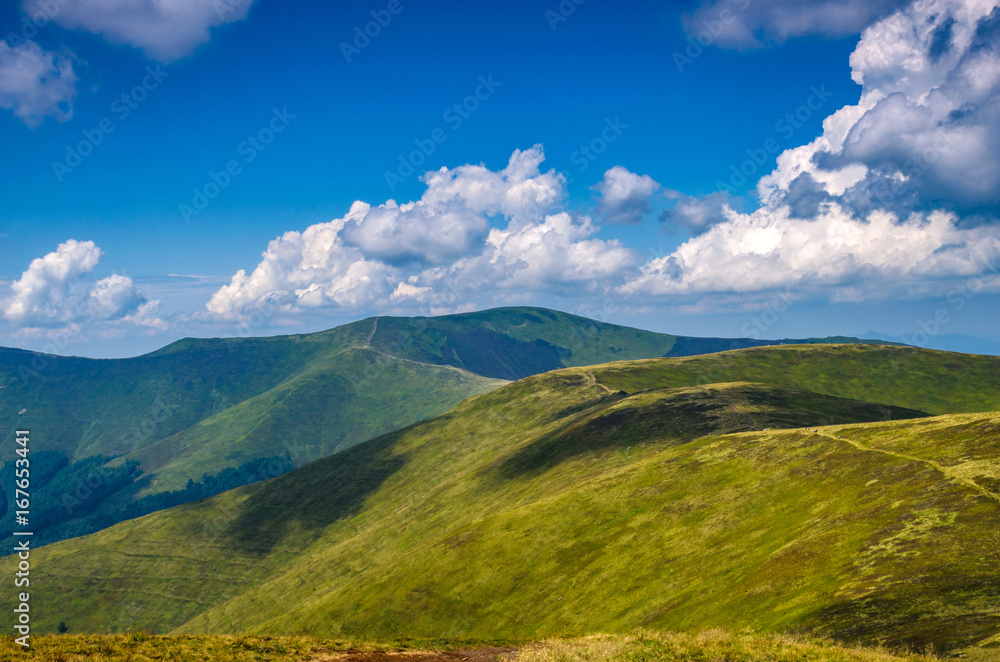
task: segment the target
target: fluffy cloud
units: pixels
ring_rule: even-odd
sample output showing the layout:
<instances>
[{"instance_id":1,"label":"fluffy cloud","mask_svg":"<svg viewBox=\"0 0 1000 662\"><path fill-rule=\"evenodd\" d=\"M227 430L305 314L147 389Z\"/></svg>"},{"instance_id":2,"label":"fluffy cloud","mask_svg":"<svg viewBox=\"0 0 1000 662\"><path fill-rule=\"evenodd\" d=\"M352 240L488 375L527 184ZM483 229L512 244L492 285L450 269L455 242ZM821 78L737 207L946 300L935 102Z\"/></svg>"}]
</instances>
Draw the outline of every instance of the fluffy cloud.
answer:
<instances>
[{"instance_id":1,"label":"fluffy cloud","mask_svg":"<svg viewBox=\"0 0 1000 662\"><path fill-rule=\"evenodd\" d=\"M75 84L77 80L71 57L45 51L34 41L26 41L16 46L11 46L5 41L0 41L0 107L13 111L15 115L30 126L36 126L47 116L52 116L63 122L72 117L72 103L76 93Z\"/></svg>"},{"instance_id":2,"label":"fluffy cloud","mask_svg":"<svg viewBox=\"0 0 1000 662\"><path fill-rule=\"evenodd\" d=\"M660 214L660 221L671 231L683 230L696 234L700 233L717 224L723 222L727 219L727 212L731 207L729 193L722 191L702 197L688 196L673 190L669 190L665 192L667 199L675 201L674 206Z\"/></svg>"},{"instance_id":3,"label":"fluffy cloud","mask_svg":"<svg viewBox=\"0 0 1000 662\"><path fill-rule=\"evenodd\" d=\"M727 210L727 221L684 243L673 253L643 265L640 276L621 288L622 293L660 296L664 295L727 292L757 292L787 288L832 292L835 299L847 300L906 295L936 295L954 284L954 279L978 275L1000 255L1000 230L992 227L960 228L954 215L942 212L915 214L901 223L891 212L875 212L865 219L856 218L836 204L825 204L816 218L804 219L790 216L787 207L774 211L762 209L748 215Z\"/></svg>"},{"instance_id":4,"label":"fluffy cloud","mask_svg":"<svg viewBox=\"0 0 1000 662\"><path fill-rule=\"evenodd\" d=\"M429 264L441 264L467 254L486 234L489 221L456 200L430 206L420 201L399 206L391 200L373 209L362 203L362 211L345 223L341 235L345 241L361 249L365 255L392 264L413 261Z\"/></svg>"},{"instance_id":5,"label":"fluffy cloud","mask_svg":"<svg viewBox=\"0 0 1000 662\"><path fill-rule=\"evenodd\" d=\"M518 223L536 221L559 204L565 196L565 177L552 170L542 173L539 166L544 160L544 152L540 144L526 150L515 150L505 168L497 172L491 171L482 165L465 165L450 169L445 168L427 173L420 179L429 187L421 199L425 204L436 205L449 201L457 201L475 213L489 215L501 215Z\"/></svg>"},{"instance_id":6,"label":"fluffy cloud","mask_svg":"<svg viewBox=\"0 0 1000 662\"><path fill-rule=\"evenodd\" d=\"M345 245L340 234L346 223L361 221L370 210L368 205L358 202L344 218L311 226L302 232L289 232L270 242L261 262L249 276L242 269L233 276L230 283L217 291L207 305L208 311L214 315L225 316L259 307L306 308L329 307L360 308L390 293L393 269L384 263L366 259L359 249Z\"/></svg>"},{"instance_id":7,"label":"fluffy cloud","mask_svg":"<svg viewBox=\"0 0 1000 662\"><path fill-rule=\"evenodd\" d=\"M94 284L87 296L87 307L92 310L95 318L101 320L117 319L138 311L141 306L148 303L145 298L137 289L130 277L115 274L99 281Z\"/></svg>"},{"instance_id":8,"label":"fluffy cloud","mask_svg":"<svg viewBox=\"0 0 1000 662\"><path fill-rule=\"evenodd\" d=\"M608 222L618 224L635 224L641 222L645 216L652 212L653 196L660 188L660 184L647 175L638 175L621 166L616 166L605 172L603 180L592 188L601 196L597 209L598 214Z\"/></svg>"},{"instance_id":9,"label":"fluffy cloud","mask_svg":"<svg viewBox=\"0 0 1000 662\"><path fill-rule=\"evenodd\" d=\"M460 306L534 292L608 289L607 281L620 282L620 273L635 267L635 256L618 242L594 238L598 229L591 219L556 209L565 194L565 179L554 171L542 172L539 167L545 157L540 145L527 150L514 152L506 168L494 172L481 165L466 165L426 173L421 179L428 187L419 200L399 205L393 201L374 207L359 200L343 218L312 226L301 232L290 232L271 242L259 265L249 274L242 270L214 294L208 304L209 314L226 318L267 306L289 311L319 308L339 308L354 311L381 306Z\"/></svg>"},{"instance_id":10,"label":"fluffy cloud","mask_svg":"<svg viewBox=\"0 0 1000 662\"><path fill-rule=\"evenodd\" d=\"M638 276L619 289L623 293L651 296L768 291L790 287L837 299L941 295L957 281L982 273L996 287L994 264L1000 252L1000 230L995 221L1000 206L1000 12L994 0L916 0L866 28L850 60L853 79L863 87L859 103L841 108L824 120L822 134L810 143L780 153L775 170L759 180L756 190L762 206L752 214L736 213L723 193L697 199L668 191L676 203L663 219L697 234L667 256L646 263ZM779 39L797 32L767 21ZM803 9L805 17L827 9L823 2ZM754 11L766 12L782 3L767 3Z\"/></svg>"},{"instance_id":11,"label":"fluffy cloud","mask_svg":"<svg viewBox=\"0 0 1000 662\"><path fill-rule=\"evenodd\" d=\"M810 2L794 0L710 0L682 20L688 34L695 38L706 34L711 37L708 41L722 47L743 49L759 47L768 43L782 42L793 37L814 34L837 37L861 32L864 28L899 5L898 0L818 0Z\"/></svg>"},{"instance_id":12,"label":"fluffy cloud","mask_svg":"<svg viewBox=\"0 0 1000 662\"><path fill-rule=\"evenodd\" d=\"M812 202L835 201L863 213L879 208L903 213L942 207L962 213L995 213L1000 205L1000 10L992 0L921 0L867 28L851 58L852 77L864 87L859 104L843 107L824 121L824 132L815 141L779 155L777 169L758 183L757 192L766 206L797 205L803 196Z\"/></svg>"},{"instance_id":13,"label":"fluffy cloud","mask_svg":"<svg viewBox=\"0 0 1000 662\"><path fill-rule=\"evenodd\" d=\"M241 272L213 297L208 310L218 315L236 314L270 300L291 309L324 306L351 308L418 305L443 308L529 300L534 293L565 294L609 293L644 298L762 293L789 288L839 300L939 296L961 281L984 273L982 287L1000 289L993 266L1000 254L1000 227L993 221L1000 199L1000 14L992 0L918 0L865 29L851 60L853 78L864 87L859 102L839 109L823 121L823 133L810 143L781 153L775 170L758 181L759 210L738 213L723 191L700 199L667 190L673 205L662 219L695 235L670 253L639 266L636 255L618 242L599 239L594 219L560 209L566 182L557 172L541 172L542 148L516 152L502 171L469 165L425 174L426 191L419 200L398 206L391 201L376 208L357 202L346 217L274 240L251 276ZM600 195L596 218L614 222L633 222L649 212L659 183L616 166L594 188Z\"/></svg>"},{"instance_id":14,"label":"fluffy cloud","mask_svg":"<svg viewBox=\"0 0 1000 662\"><path fill-rule=\"evenodd\" d=\"M607 280L618 280L623 273L635 266L635 255L616 240L602 240L592 237L598 230L589 217L575 217L566 211L545 216L540 222L492 229L484 245L477 254L458 261L448 269L432 269L417 275L412 282L425 285L429 292L441 292L443 301L452 302L457 295L471 301L482 291L506 292L526 296L533 293L550 292L571 294L602 289Z\"/></svg>"},{"instance_id":15,"label":"fluffy cloud","mask_svg":"<svg viewBox=\"0 0 1000 662\"><path fill-rule=\"evenodd\" d=\"M3 318L22 327L51 327L71 324L126 319L135 323L159 327L163 323L155 317L157 301L147 301L130 278L116 274L88 285L81 280L96 267L104 253L91 241L80 242L71 239L59 245L55 251L32 261L26 271L11 286L12 296L3 302Z\"/></svg>"},{"instance_id":16,"label":"fluffy cloud","mask_svg":"<svg viewBox=\"0 0 1000 662\"><path fill-rule=\"evenodd\" d=\"M50 17L61 26L72 29L82 29L103 36L112 42L128 44L141 49L151 58L166 62L185 56L210 38L210 28L245 19L249 8L254 0L75 0L71 2L61 2L56 12L46 9L52 3L45 0L24 0L24 8L29 14L40 13Z\"/></svg>"}]
</instances>

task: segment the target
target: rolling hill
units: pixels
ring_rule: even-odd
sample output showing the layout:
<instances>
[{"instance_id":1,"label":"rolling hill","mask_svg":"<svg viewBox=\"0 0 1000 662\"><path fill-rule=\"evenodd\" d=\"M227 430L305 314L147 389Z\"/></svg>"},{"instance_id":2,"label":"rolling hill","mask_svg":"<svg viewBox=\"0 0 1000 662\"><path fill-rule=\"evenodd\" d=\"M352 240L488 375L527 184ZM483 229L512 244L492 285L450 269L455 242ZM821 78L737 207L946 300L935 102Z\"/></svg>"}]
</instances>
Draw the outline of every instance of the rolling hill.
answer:
<instances>
[{"instance_id":1,"label":"rolling hill","mask_svg":"<svg viewBox=\"0 0 1000 662\"><path fill-rule=\"evenodd\" d=\"M96 360L0 349L0 460L12 461L14 429L31 429L38 467L35 486L47 508L36 516L36 543L41 544L93 532L127 519L268 478L373 437L447 411L467 397L483 393L512 380L563 367L781 342L771 341L683 338L602 323L580 317L537 308L505 308L436 318L372 318L314 334L263 338L187 339L134 359ZM11 524L5 497L0 497L0 524ZM13 472L3 471L0 481L5 496ZM0 552L11 550L11 541L3 541Z\"/></svg>"},{"instance_id":2,"label":"rolling hill","mask_svg":"<svg viewBox=\"0 0 1000 662\"><path fill-rule=\"evenodd\" d=\"M183 633L300 633L341 637L459 637L520 640L647 628L688 631L719 626L831 636L844 640L913 645L948 652L1000 634L1000 413L1000 359L905 348L837 345L758 348L690 358L667 358L563 369L523 379L465 401L447 413L338 452L279 477L123 523L89 536L50 545L34 554L36 625L50 630L63 620L75 631L136 628ZM9 574L13 560L0 562Z\"/></svg>"}]
</instances>

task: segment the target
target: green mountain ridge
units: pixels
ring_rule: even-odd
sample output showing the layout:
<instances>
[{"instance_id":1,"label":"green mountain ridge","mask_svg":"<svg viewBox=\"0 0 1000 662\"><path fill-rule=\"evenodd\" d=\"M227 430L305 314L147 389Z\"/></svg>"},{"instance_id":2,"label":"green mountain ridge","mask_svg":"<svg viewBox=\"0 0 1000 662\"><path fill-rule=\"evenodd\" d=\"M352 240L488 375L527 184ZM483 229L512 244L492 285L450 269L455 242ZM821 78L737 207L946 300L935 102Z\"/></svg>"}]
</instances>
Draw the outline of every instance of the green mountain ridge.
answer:
<instances>
[{"instance_id":1,"label":"green mountain ridge","mask_svg":"<svg viewBox=\"0 0 1000 662\"><path fill-rule=\"evenodd\" d=\"M623 327L538 308L503 308L434 318L373 317L319 333L265 338L186 339L137 358L96 360L0 349L0 427L4 433L0 462L13 460L15 428L32 430L34 450L58 452L69 460L57 482L66 487L65 508L50 510L46 527L36 532L38 544L99 530L134 512L133 503L161 493L183 491L188 483L230 484L235 471L242 482L255 482L260 473L244 469L265 458L288 458L295 467L450 409L467 397L478 395L512 380L563 367L698 352L777 341L684 338ZM0 522L11 523L5 499L0 499ZM7 493L12 471L0 476L0 487ZM194 490L180 501L204 497L202 490ZM5 541L0 551L9 551L12 543ZM227 480L214 480L227 470Z\"/></svg>"},{"instance_id":2,"label":"green mountain ridge","mask_svg":"<svg viewBox=\"0 0 1000 662\"><path fill-rule=\"evenodd\" d=\"M996 636L1000 629L1000 544L1000 359L895 347L836 345L768 347L686 358L655 359L562 369L517 381L465 401L447 413L340 451L280 477L117 525L99 533L47 546L36 552L36 624L44 631L64 620L74 631L139 628L155 631L384 637L462 637L521 640L648 628L689 631L715 627L804 632L844 639L956 650ZM11 558L0 561L3 572L13 571Z\"/></svg>"}]
</instances>

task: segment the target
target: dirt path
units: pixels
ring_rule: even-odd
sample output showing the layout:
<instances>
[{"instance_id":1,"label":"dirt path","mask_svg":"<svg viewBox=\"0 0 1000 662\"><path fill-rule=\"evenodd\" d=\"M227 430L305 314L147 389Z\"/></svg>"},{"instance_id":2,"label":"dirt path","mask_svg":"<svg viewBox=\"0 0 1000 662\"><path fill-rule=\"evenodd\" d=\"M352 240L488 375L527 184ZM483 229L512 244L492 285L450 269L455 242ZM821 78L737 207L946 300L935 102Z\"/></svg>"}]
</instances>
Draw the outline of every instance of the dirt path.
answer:
<instances>
[{"instance_id":1,"label":"dirt path","mask_svg":"<svg viewBox=\"0 0 1000 662\"><path fill-rule=\"evenodd\" d=\"M377 331L378 324L379 318L377 315L375 318L373 327L367 339L366 344L370 345L374 336Z\"/></svg>"},{"instance_id":2,"label":"dirt path","mask_svg":"<svg viewBox=\"0 0 1000 662\"><path fill-rule=\"evenodd\" d=\"M972 480L954 474L949 468L937 462L911 455L868 446L859 442L825 432L814 428L815 433L837 441L846 443L861 451L879 453L899 459L926 464L940 473L950 480L956 481L974 490L995 501L1000 502L1000 496L984 488Z\"/></svg>"},{"instance_id":3,"label":"dirt path","mask_svg":"<svg viewBox=\"0 0 1000 662\"><path fill-rule=\"evenodd\" d=\"M369 346L354 346L349 349L367 351L400 361L425 366L455 371L465 376L475 378L482 378L482 376L467 370L458 367L445 364L436 364L400 357ZM503 380L496 378L487 378L496 381L510 382L508 380Z\"/></svg>"},{"instance_id":4,"label":"dirt path","mask_svg":"<svg viewBox=\"0 0 1000 662\"><path fill-rule=\"evenodd\" d=\"M597 382L595 375L589 371L585 371L585 374L588 379L588 385L594 386L598 386L602 388L609 394L615 394L610 388L603 384Z\"/></svg>"},{"instance_id":5,"label":"dirt path","mask_svg":"<svg viewBox=\"0 0 1000 662\"><path fill-rule=\"evenodd\" d=\"M502 655L514 653L517 649L513 647L490 647L488 648L459 650L451 651L415 651L405 650L383 651L373 651L353 650L331 653L327 657L312 658L312 662L459 662L465 661L472 662L494 662L500 659Z\"/></svg>"}]
</instances>

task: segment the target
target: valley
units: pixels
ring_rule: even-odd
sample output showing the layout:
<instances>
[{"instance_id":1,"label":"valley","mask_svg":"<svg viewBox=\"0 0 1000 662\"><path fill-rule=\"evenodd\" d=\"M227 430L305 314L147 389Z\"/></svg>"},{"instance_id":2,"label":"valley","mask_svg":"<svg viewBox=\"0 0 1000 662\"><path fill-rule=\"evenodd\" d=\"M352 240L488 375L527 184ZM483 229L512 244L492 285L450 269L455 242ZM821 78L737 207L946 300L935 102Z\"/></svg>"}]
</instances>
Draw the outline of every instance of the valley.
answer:
<instances>
[{"instance_id":1,"label":"valley","mask_svg":"<svg viewBox=\"0 0 1000 662\"><path fill-rule=\"evenodd\" d=\"M1000 456L1000 358L874 345L791 345L744 349L693 357L645 359L558 369L518 380L465 400L448 412L337 452L270 480L232 490L37 550L37 627L51 631L62 621L73 631L146 631L173 635L281 633L394 641L402 638L521 642L602 632L748 630L948 653L987 645L1000 631L997 602Z\"/></svg>"}]
</instances>

